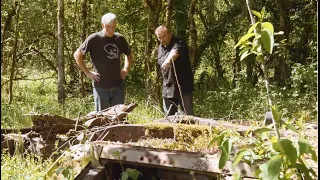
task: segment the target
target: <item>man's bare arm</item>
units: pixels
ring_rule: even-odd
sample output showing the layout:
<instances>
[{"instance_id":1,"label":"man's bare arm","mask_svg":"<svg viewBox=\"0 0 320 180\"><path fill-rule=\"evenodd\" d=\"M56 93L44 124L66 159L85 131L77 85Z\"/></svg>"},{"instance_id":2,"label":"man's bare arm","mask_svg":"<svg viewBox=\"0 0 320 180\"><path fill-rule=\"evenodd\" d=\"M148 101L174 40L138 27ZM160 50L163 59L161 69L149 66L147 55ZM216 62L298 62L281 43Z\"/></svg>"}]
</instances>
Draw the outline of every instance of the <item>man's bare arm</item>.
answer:
<instances>
[{"instance_id":1,"label":"man's bare arm","mask_svg":"<svg viewBox=\"0 0 320 180\"><path fill-rule=\"evenodd\" d=\"M172 49L169 54L165 61L163 63L161 67L161 68L168 69L166 68L170 67L170 63L176 60L179 56L179 54L177 50L173 49Z\"/></svg>"},{"instance_id":2,"label":"man's bare arm","mask_svg":"<svg viewBox=\"0 0 320 180\"><path fill-rule=\"evenodd\" d=\"M128 56L125 56L124 65L124 67L121 71L121 78L124 79L125 79L125 78L127 75L131 67L133 57L132 52L132 50Z\"/></svg>"},{"instance_id":3,"label":"man's bare arm","mask_svg":"<svg viewBox=\"0 0 320 180\"><path fill-rule=\"evenodd\" d=\"M76 62L79 67L86 75L86 76L95 81L99 81L100 77L99 78L100 74L99 73L93 72L88 69L84 62L84 59L85 55L78 49L77 49L74 54L74 59L75 57Z\"/></svg>"}]
</instances>

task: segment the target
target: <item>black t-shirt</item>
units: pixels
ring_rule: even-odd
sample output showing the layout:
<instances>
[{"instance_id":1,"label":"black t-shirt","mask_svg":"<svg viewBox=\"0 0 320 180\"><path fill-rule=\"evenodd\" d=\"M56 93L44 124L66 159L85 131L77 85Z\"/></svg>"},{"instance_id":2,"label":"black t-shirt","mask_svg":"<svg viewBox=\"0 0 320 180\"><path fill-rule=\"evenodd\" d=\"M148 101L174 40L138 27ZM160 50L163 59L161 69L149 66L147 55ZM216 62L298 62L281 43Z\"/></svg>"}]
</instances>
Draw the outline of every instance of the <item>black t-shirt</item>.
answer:
<instances>
[{"instance_id":1,"label":"black t-shirt","mask_svg":"<svg viewBox=\"0 0 320 180\"><path fill-rule=\"evenodd\" d=\"M180 84L182 93L190 93L194 90L193 81L193 75L190 61L189 57L189 53L187 44L178 37L172 36L171 40L167 47L160 44L158 48L158 64L160 67L167 57L172 49L178 50L179 56L174 62L175 69L179 84ZM172 98L180 96L174 71L173 66L172 66L167 70L161 69L162 74L163 78L163 86L162 93L163 97Z\"/></svg>"},{"instance_id":2,"label":"black t-shirt","mask_svg":"<svg viewBox=\"0 0 320 180\"><path fill-rule=\"evenodd\" d=\"M90 51L91 60L93 64L95 71L100 74L100 79L98 82L94 82L93 86L103 88L111 88L120 85L122 81L120 74L121 69L120 56L122 54L129 55L131 51L128 44L125 39L122 35L118 33L114 33L114 37L108 37L104 35L102 31L91 34L88 38L87 38L79 48L81 52L85 54Z\"/></svg>"}]
</instances>

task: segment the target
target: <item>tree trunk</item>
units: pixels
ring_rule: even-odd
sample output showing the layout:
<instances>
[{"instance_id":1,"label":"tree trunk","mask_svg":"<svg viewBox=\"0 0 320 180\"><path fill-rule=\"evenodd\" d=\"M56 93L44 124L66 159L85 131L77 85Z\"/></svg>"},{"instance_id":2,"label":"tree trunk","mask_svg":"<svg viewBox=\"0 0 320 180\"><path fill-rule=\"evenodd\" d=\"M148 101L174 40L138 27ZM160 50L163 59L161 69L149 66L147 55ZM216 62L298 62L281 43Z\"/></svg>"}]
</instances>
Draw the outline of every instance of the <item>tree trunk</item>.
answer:
<instances>
[{"instance_id":1,"label":"tree trunk","mask_svg":"<svg viewBox=\"0 0 320 180\"><path fill-rule=\"evenodd\" d=\"M145 68L144 70L148 75L145 82L145 89L147 97L148 103L150 99L156 99L154 100L161 104L160 97L160 91L161 87L159 85L160 74L158 69L155 67L157 66L155 57L157 45L153 43L154 41L152 37L153 37L154 31L157 26L158 21L160 12L162 5L162 0L144 0L144 1L147 6L149 11L148 14L148 22L147 31L145 53Z\"/></svg>"},{"instance_id":2,"label":"tree trunk","mask_svg":"<svg viewBox=\"0 0 320 180\"><path fill-rule=\"evenodd\" d=\"M170 28L171 24L172 13L173 9L172 10L173 6L172 8L173 4L173 0L167 0L166 15L165 21L166 23L167 28L171 29Z\"/></svg>"},{"instance_id":3,"label":"tree trunk","mask_svg":"<svg viewBox=\"0 0 320 180\"><path fill-rule=\"evenodd\" d=\"M233 74L232 87L235 88L236 88L237 84L236 81L237 83L238 74L241 70L241 65L239 53L240 53L239 48L238 46L235 51L235 60L232 65L233 69ZM238 36L236 33L235 37L234 42L238 42Z\"/></svg>"},{"instance_id":4,"label":"tree trunk","mask_svg":"<svg viewBox=\"0 0 320 180\"><path fill-rule=\"evenodd\" d=\"M198 40L196 27L195 26L194 16L195 12L195 8L197 1L198 0L191 0L190 4L189 13L188 11L188 16L190 24L190 29L191 43L190 50L189 55L190 53L190 59L192 67L193 73L193 75L195 71L194 66L195 68L194 64L197 60L197 40Z\"/></svg>"},{"instance_id":5,"label":"tree trunk","mask_svg":"<svg viewBox=\"0 0 320 180\"><path fill-rule=\"evenodd\" d=\"M83 0L82 3L82 31L81 38L82 42L84 42L86 38L87 35L86 30L88 26L87 25L87 13L88 15L87 10L88 6L87 5L87 0ZM85 82L84 84L85 77L84 73L81 71L79 71L80 75L80 84L81 88L80 86L82 97L86 96L85 95Z\"/></svg>"},{"instance_id":6,"label":"tree trunk","mask_svg":"<svg viewBox=\"0 0 320 180\"><path fill-rule=\"evenodd\" d=\"M58 19L58 34L57 32L58 40L58 53L57 58L58 66L57 64L58 70L58 102L61 104L63 104L66 96L65 93L65 80L64 61L64 26L63 28L64 22L64 0L58 0L58 15L57 13Z\"/></svg>"},{"instance_id":7,"label":"tree trunk","mask_svg":"<svg viewBox=\"0 0 320 180\"><path fill-rule=\"evenodd\" d=\"M8 16L3 25L1 29L1 73L2 75L6 74L7 68L7 66L9 62L5 61L6 58L3 58L3 46L5 43L6 34L8 30L11 26L12 20L13 22L14 17L17 13L18 8L19 10L20 4L18 1L15 1L11 10L8 14ZM2 89L2 86L1 87Z\"/></svg>"},{"instance_id":8,"label":"tree trunk","mask_svg":"<svg viewBox=\"0 0 320 180\"><path fill-rule=\"evenodd\" d=\"M19 32L18 33L19 23L19 14L20 6L18 5L15 12L16 17L15 18L14 32L14 36L12 52L12 63L10 69L9 85L8 90L8 104L11 104L13 101L13 91L12 93L13 85L13 81L15 74L16 61L17 55L18 38Z\"/></svg>"},{"instance_id":9,"label":"tree trunk","mask_svg":"<svg viewBox=\"0 0 320 180\"><path fill-rule=\"evenodd\" d=\"M289 66L286 62L287 59L289 59L287 53L283 53L284 55L284 57L274 57L276 58L275 62L275 66L274 81L281 87L285 86L286 79L290 78L291 70ZM289 13L289 9L290 5L288 5L288 2L284 2L280 0L278 0L277 3L279 11L279 30L284 32L284 34L278 37L280 39L277 41L281 41L283 39L288 39L290 31L289 30L289 19L288 15Z\"/></svg>"},{"instance_id":10,"label":"tree trunk","mask_svg":"<svg viewBox=\"0 0 320 180\"><path fill-rule=\"evenodd\" d=\"M212 47L214 47L214 52L215 56L214 57L214 61L218 77L218 82L222 82L224 78L224 72L223 68L221 64L220 57L220 48L219 46L221 45L217 44L216 45Z\"/></svg>"},{"instance_id":11,"label":"tree trunk","mask_svg":"<svg viewBox=\"0 0 320 180\"><path fill-rule=\"evenodd\" d=\"M173 2L174 4L175 13L173 17L176 23L175 24L176 28L177 36L181 38L182 40L187 41L187 31L186 31L188 27L188 18L186 15L188 14L187 1L188 0L181 0L179 1L175 1Z\"/></svg>"}]
</instances>

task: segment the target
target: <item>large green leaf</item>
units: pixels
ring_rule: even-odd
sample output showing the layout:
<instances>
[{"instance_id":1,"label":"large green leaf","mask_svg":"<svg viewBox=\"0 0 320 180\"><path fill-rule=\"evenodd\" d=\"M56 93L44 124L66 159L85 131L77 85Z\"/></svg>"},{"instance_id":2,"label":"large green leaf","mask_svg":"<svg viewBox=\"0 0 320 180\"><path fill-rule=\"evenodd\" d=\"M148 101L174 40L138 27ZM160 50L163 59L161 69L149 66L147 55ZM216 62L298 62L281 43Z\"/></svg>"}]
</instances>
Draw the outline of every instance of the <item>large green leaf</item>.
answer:
<instances>
[{"instance_id":1,"label":"large green leaf","mask_svg":"<svg viewBox=\"0 0 320 180\"><path fill-rule=\"evenodd\" d=\"M274 32L274 28L273 25L269 22L263 22L262 25L262 30L266 29L270 30L270 31L273 36Z\"/></svg>"},{"instance_id":2,"label":"large green leaf","mask_svg":"<svg viewBox=\"0 0 320 180\"><path fill-rule=\"evenodd\" d=\"M237 166L237 165L241 160L244 156L252 155L251 154L248 150L244 149L246 150L242 150L238 152L233 163L233 167Z\"/></svg>"},{"instance_id":3,"label":"large green leaf","mask_svg":"<svg viewBox=\"0 0 320 180\"><path fill-rule=\"evenodd\" d=\"M292 165L295 165L297 160L297 152L296 148L292 145L292 141L291 141L287 139L281 139L280 143L283 150L285 154L289 160Z\"/></svg>"},{"instance_id":4,"label":"large green leaf","mask_svg":"<svg viewBox=\"0 0 320 180\"><path fill-rule=\"evenodd\" d=\"M291 130L297 133L299 133L297 130L292 124L285 122L285 126L286 128Z\"/></svg>"},{"instance_id":5,"label":"large green leaf","mask_svg":"<svg viewBox=\"0 0 320 180\"><path fill-rule=\"evenodd\" d=\"M273 49L274 45L274 38L270 30L269 29L265 29L261 31L261 41L264 49L270 54L272 54Z\"/></svg>"},{"instance_id":6,"label":"large green leaf","mask_svg":"<svg viewBox=\"0 0 320 180\"><path fill-rule=\"evenodd\" d=\"M299 170L303 176L304 178L304 179L308 180L312 180L313 179L310 175L309 173L313 171L309 171L312 169L310 169L303 163L299 164L301 163L297 163L296 166L297 170L298 168Z\"/></svg>"},{"instance_id":7,"label":"large green leaf","mask_svg":"<svg viewBox=\"0 0 320 180\"><path fill-rule=\"evenodd\" d=\"M221 153L221 155L219 159L219 169L222 169L225 165L227 162L229 158L229 153L228 155L227 151L224 146L222 147L220 147Z\"/></svg>"},{"instance_id":8,"label":"large green leaf","mask_svg":"<svg viewBox=\"0 0 320 180\"><path fill-rule=\"evenodd\" d=\"M304 154L310 153L312 156L312 160L317 161L317 156L315 152L312 148L307 140L303 139L299 139L298 141L300 156Z\"/></svg>"},{"instance_id":9,"label":"large green leaf","mask_svg":"<svg viewBox=\"0 0 320 180\"><path fill-rule=\"evenodd\" d=\"M254 36L256 33L251 33L247 34L241 37L239 41L234 47L235 48L246 41L250 38Z\"/></svg>"},{"instance_id":10,"label":"large green leaf","mask_svg":"<svg viewBox=\"0 0 320 180\"><path fill-rule=\"evenodd\" d=\"M274 131L273 129L264 127L262 128L258 128L254 130L253 129L253 133L256 133L254 134L259 133Z\"/></svg>"},{"instance_id":11,"label":"large green leaf","mask_svg":"<svg viewBox=\"0 0 320 180\"><path fill-rule=\"evenodd\" d=\"M247 30L247 34L252 33L258 24L260 24L260 22L258 22L256 23L250 27L248 31Z\"/></svg>"},{"instance_id":12,"label":"large green leaf","mask_svg":"<svg viewBox=\"0 0 320 180\"><path fill-rule=\"evenodd\" d=\"M229 139L225 139L227 140L224 140L219 148L220 148L221 152L221 156L219 160L219 169L222 169L225 165L229 158L229 155L232 149L232 141Z\"/></svg>"},{"instance_id":13,"label":"large green leaf","mask_svg":"<svg viewBox=\"0 0 320 180\"><path fill-rule=\"evenodd\" d=\"M272 146L275 151L280 152L282 151L282 148L280 143L279 142L275 142L271 144L273 145Z\"/></svg>"},{"instance_id":14,"label":"large green leaf","mask_svg":"<svg viewBox=\"0 0 320 180\"><path fill-rule=\"evenodd\" d=\"M282 157L281 155L277 155L273 157L268 161L269 166L268 164L268 179L271 180L277 179L280 173L282 162Z\"/></svg>"}]
</instances>

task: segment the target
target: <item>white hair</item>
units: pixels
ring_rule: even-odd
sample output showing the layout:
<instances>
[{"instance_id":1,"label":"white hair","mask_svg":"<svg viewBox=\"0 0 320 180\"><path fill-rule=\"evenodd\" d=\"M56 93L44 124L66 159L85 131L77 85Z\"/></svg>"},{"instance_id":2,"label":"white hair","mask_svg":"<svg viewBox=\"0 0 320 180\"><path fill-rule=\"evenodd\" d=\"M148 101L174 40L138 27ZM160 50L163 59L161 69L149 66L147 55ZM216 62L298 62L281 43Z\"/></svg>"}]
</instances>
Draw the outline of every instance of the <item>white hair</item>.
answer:
<instances>
[{"instance_id":1,"label":"white hair","mask_svg":"<svg viewBox=\"0 0 320 180\"><path fill-rule=\"evenodd\" d=\"M108 14L103 15L101 21L102 24L109 24L115 22L117 22L117 18L115 14L111 13L106 13Z\"/></svg>"}]
</instances>

